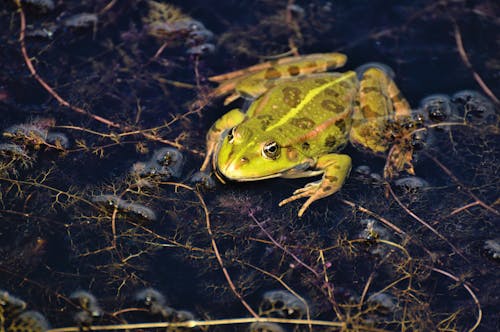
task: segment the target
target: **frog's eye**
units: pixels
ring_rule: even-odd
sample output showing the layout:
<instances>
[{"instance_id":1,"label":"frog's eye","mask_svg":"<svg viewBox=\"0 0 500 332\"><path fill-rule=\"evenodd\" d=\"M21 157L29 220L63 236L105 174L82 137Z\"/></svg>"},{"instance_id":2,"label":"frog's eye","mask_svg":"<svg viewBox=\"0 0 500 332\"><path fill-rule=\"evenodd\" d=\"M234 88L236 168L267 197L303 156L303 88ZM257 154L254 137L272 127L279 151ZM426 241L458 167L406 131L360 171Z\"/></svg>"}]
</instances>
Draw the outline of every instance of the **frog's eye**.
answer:
<instances>
[{"instance_id":1,"label":"frog's eye","mask_svg":"<svg viewBox=\"0 0 500 332\"><path fill-rule=\"evenodd\" d=\"M263 147L262 151L262 155L266 158L273 159L273 160L278 158L280 154L280 148L278 144L276 142L272 141L271 142L267 142Z\"/></svg>"},{"instance_id":2,"label":"frog's eye","mask_svg":"<svg viewBox=\"0 0 500 332\"><path fill-rule=\"evenodd\" d=\"M234 127L230 129L227 135L228 139L228 143L232 144L234 140L234 133L235 127Z\"/></svg>"}]
</instances>

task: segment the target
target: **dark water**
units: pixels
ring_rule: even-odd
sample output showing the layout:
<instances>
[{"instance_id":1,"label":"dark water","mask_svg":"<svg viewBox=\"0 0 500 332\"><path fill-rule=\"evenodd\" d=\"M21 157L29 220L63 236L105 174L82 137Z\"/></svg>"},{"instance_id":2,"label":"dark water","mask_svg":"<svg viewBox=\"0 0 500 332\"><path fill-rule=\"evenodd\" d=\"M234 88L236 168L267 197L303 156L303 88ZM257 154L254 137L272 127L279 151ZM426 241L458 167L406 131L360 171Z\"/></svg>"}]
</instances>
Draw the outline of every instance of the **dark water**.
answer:
<instances>
[{"instance_id":1,"label":"dark water","mask_svg":"<svg viewBox=\"0 0 500 332\"><path fill-rule=\"evenodd\" d=\"M493 1L187 1L158 1L89 1L56 1L54 6L32 4L45 1L24 1L21 15L13 1L3 1L0 10L0 101L2 138L0 144L0 288L25 301L29 309L41 312L53 327L131 323L252 317L233 291L214 253L214 242L234 289L260 317L317 319L332 322L331 330L339 330L341 322L353 330L465 330L498 331L499 285L498 130L499 60L499 6ZM206 99L214 86L207 77L247 67L286 53L296 46L300 54L339 52L348 54L347 70L369 62L381 62L393 68L396 83L415 110L428 111L420 100L439 93L442 118L426 119L414 158L417 179L404 174L388 182L381 179L385 160L347 146L345 152L353 158L353 169L341 192L313 204L302 219L296 216L300 202L278 207L279 202L310 181L283 179L236 184L232 183L198 191L188 179L201 167L206 133L212 122L230 109L245 104L241 99L224 108L222 98ZM30 59L40 79L47 83L65 102L59 103L28 70L25 60ZM26 16L26 59L19 43L22 13ZM249 330L248 323L210 326L210 330ZM23 311L5 312L6 328ZM281 324L288 331L309 330L307 325ZM10 295L3 294L2 308L16 306ZM140 291L152 287L166 298L163 303L156 293ZM170 146L182 153L184 164L174 150L154 152ZM100 310L88 294L75 291L91 292L99 303ZM280 331L276 324L265 331ZM153 304L144 299L153 294ZM483 316L477 328L479 309ZM313 330L328 330L315 324Z\"/></svg>"}]
</instances>

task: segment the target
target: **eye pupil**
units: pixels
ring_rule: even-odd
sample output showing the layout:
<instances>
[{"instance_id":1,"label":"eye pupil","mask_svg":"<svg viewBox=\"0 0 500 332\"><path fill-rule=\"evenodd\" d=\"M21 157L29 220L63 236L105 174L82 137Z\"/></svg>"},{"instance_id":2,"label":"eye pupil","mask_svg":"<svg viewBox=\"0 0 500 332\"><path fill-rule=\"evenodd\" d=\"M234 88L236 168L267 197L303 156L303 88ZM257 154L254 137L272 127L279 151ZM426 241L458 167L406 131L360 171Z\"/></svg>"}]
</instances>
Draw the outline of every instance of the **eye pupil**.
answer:
<instances>
[{"instance_id":1,"label":"eye pupil","mask_svg":"<svg viewBox=\"0 0 500 332\"><path fill-rule=\"evenodd\" d=\"M278 144L275 142L269 142L265 144L262 151L264 156L267 158L272 159L276 159L279 157L280 151Z\"/></svg>"}]
</instances>

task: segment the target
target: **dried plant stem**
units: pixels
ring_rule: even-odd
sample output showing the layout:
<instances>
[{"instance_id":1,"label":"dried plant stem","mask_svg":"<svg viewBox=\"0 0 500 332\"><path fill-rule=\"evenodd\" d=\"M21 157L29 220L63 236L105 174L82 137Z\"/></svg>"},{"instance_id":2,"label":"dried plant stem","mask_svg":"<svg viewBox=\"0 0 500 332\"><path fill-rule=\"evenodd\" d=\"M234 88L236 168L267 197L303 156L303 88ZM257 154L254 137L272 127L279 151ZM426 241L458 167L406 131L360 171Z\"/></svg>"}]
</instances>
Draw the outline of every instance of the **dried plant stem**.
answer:
<instances>
[{"instance_id":1,"label":"dried plant stem","mask_svg":"<svg viewBox=\"0 0 500 332\"><path fill-rule=\"evenodd\" d=\"M24 60L31 74L36 80L51 96L57 100L59 104L72 110L78 113L89 117L110 127L120 129L124 131L132 130L132 128L128 126L124 126L105 118L87 111L81 108L71 104L57 93L38 73L35 68L31 58L28 54L25 41L26 21L26 17L20 0L14 0L18 8L20 20L20 27L19 40L21 47L21 52ZM148 139L156 141L175 147L179 149L186 150L186 148L179 143L164 139L148 133L140 131L141 135ZM114 4L112 0L110 5Z\"/></svg>"},{"instance_id":2,"label":"dried plant stem","mask_svg":"<svg viewBox=\"0 0 500 332\"><path fill-rule=\"evenodd\" d=\"M432 270L450 278L456 282L460 282L461 284L467 291L471 296L478 309L477 319L475 323L468 331L471 332L476 330L479 326L481 322L482 318L482 311L480 303L477 297L470 286L465 282L464 282L459 278L452 274L446 271L433 267Z\"/></svg>"},{"instance_id":3,"label":"dried plant stem","mask_svg":"<svg viewBox=\"0 0 500 332\"><path fill-rule=\"evenodd\" d=\"M20 0L13 0L17 3L20 19L20 31L19 40L21 47L21 51L25 62L30 72L33 76L46 91L51 95L62 105L71 109L76 112L89 116L95 120L105 124L111 127L120 128L120 125L116 123L104 118L86 111L79 107L72 105L64 99L47 83L39 76L35 68L31 59L28 54L25 41L26 19L24 11L21 4Z\"/></svg>"},{"instance_id":4,"label":"dried plant stem","mask_svg":"<svg viewBox=\"0 0 500 332\"><path fill-rule=\"evenodd\" d=\"M449 240L440 233L428 223L421 218L412 211L405 205L404 205L394 192L390 184L387 184L387 188L393 198L402 209L410 216L432 232L437 236L447 243L455 252L468 262L471 263L456 246L452 244Z\"/></svg>"},{"instance_id":5,"label":"dried plant stem","mask_svg":"<svg viewBox=\"0 0 500 332\"><path fill-rule=\"evenodd\" d=\"M467 186L463 185L457 177L443 164L435 157L429 153L425 152L425 156L433 160L455 183L461 188L466 191L469 196L474 199L476 204L481 206L485 209L498 216L500 216L500 212L484 202L475 195ZM473 205L469 204L461 208L469 207ZM460 212L455 210L453 214Z\"/></svg>"},{"instance_id":6,"label":"dried plant stem","mask_svg":"<svg viewBox=\"0 0 500 332\"><path fill-rule=\"evenodd\" d=\"M288 324L307 325L326 326L339 328L343 330L346 328L346 324L341 322L336 322L316 320L290 319L280 318L238 318L234 319L224 319L204 321L191 321L171 323L166 322L150 323L126 324L92 326L86 327L86 330L91 331L127 330L151 329L155 328L180 327L191 328L205 326L220 326L225 325L248 324L259 322L262 323L277 323ZM47 332L76 332L80 331L80 327L67 327L63 328L48 329ZM386 330L366 326L357 326L356 328L361 331L385 332Z\"/></svg>"},{"instance_id":7,"label":"dried plant stem","mask_svg":"<svg viewBox=\"0 0 500 332\"><path fill-rule=\"evenodd\" d=\"M202 206L203 210L205 214L205 219L207 231L210 237L212 247L217 260L230 287L232 291L242 304L252 316L258 319L258 315L245 300L242 296L237 290L229 274L229 273L225 267L212 231L208 208L207 207L201 194L196 190L188 186L179 183L175 185L177 185L190 190L194 192L199 200Z\"/></svg>"},{"instance_id":8,"label":"dried plant stem","mask_svg":"<svg viewBox=\"0 0 500 332\"><path fill-rule=\"evenodd\" d=\"M482 79L479 74L475 71L464 48L462 39L460 31L457 23L453 19L454 32L454 36L459 54L462 60L466 66L472 73L474 78L479 85L488 96L498 105L500 104L500 101L486 84Z\"/></svg>"}]
</instances>

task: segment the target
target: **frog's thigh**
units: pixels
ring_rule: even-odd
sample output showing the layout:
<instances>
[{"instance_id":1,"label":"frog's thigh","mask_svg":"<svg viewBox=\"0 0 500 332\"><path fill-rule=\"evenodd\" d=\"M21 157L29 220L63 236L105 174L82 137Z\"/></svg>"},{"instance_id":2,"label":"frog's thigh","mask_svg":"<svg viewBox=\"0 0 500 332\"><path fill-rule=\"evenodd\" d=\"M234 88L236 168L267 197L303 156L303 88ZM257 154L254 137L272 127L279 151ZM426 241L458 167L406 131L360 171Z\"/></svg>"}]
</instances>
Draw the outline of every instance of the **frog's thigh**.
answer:
<instances>
[{"instance_id":1,"label":"frog's thigh","mask_svg":"<svg viewBox=\"0 0 500 332\"><path fill-rule=\"evenodd\" d=\"M225 114L214 123L209 130L206 136L206 154L205 159L200 169L203 173L207 169L208 165L222 134L225 130L229 129L239 124L244 120L245 114L238 109L234 109Z\"/></svg>"},{"instance_id":2,"label":"frog's thigh","mask_svg":"<svg viewBox=\"0 0 500 332\"><path fill-rule=\"evenodd\" d=\"M281 206L295 200L305 197L309 197L298 212L298 216L301 217L312 202L327 196L331 195L336 192L341 188L351 169L351 159L348 155L338 154L330 154L319 157L316 168L323 170L323 176L321 180L307 184L304 188L296 190L292 196L280 202L279 205Z\"/></svg>"},{"instance_id":3,"label":"frog's thigh","mask_svg":"<svg viewBox=\"0 0 500 332\"><path fill-rule=\"evenodd\" d=\"M374 67L366 70L363 75L360 81L359 94L359 107L354 108L352 130L351 128L350 138L353 143L358 144L376 153L386 152L388 145L388 140L386 137L386 125L389 120L398 118L408 116L410 112L410 108L408 104L393 81L383 70Z\"/></svg>"}]
</instances>

